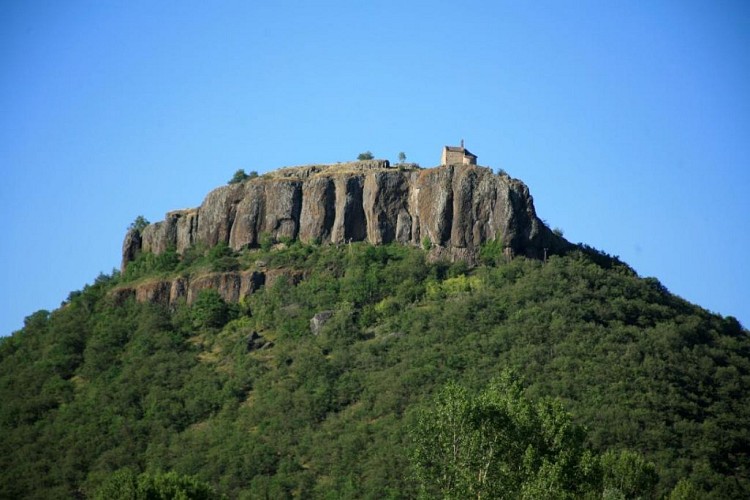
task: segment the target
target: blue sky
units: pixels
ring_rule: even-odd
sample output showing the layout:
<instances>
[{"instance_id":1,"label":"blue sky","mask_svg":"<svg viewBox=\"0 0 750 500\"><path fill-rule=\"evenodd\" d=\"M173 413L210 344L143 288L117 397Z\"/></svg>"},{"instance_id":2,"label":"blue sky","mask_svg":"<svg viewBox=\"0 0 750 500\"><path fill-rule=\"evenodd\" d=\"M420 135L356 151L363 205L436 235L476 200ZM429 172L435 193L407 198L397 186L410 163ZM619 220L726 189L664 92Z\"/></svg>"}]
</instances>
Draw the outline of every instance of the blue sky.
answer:
<instances>
[{"instance_id":1,"label":"blue sky","mask_svg":"<svg viewBox=\"0 0 750 500\"><path fill-rule=\"evenodd\" d=\"M738 1L589 2L585 1L341 2L31 1L0 3L0 214L4 222L0 242L0 335L21 328L24 317L39 309L54 309L72 291L119 266L122 238L129 223L140 213L155 222L172 209L198 206L210 189L225 183L237 168L262 172L282 166L350 160L365 149L394 161L401 150L424 167L439 164L441 146L464 140L481 164L502 168L529 185L539 216L574 242L584 242L624 259L642 276L655 276L674 293L715 312L736 317L750 326L750 272L746 257L750 244L750 3Z\"/></svg>"}]
</instances>

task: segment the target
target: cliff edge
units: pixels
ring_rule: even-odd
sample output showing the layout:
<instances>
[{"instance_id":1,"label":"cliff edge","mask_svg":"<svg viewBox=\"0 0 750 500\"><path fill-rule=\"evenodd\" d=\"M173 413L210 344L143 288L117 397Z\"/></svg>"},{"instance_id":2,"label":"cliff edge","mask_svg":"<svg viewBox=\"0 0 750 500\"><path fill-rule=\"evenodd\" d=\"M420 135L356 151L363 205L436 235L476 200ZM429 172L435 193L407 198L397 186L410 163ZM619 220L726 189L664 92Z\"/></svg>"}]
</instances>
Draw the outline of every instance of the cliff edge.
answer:
<instances>
[{"instance_id":1,"label":"cliff edge","mask_svg":"<svg viewBox=\"0 0 750 500\"><path fill-rule=\"evenodd\" d=\"M446 165L425 169L408 166L392 167L383 159L356 162L283 168L243 182L220 187L210 192L198 208L172 211L166 214L165 220L148 225L140 232L131 229L125 236L122 252L122 271L139 252L161 253L172 247L180 254L191 246L199 243L210 247L223 242L235 250L259 246L262 234L275 240L298 239L302 241L338 244L353 241L367 241L376 245L394 242L417 246L429 243L431 257L477 263L480 245L489 241L501 241L508 254L541 258L546 248L551 254L562 250L570 244L551 231L536 215L532 198L526 185L504 174L496 175L489 168L472 165Z\"/></svg>"}]
</instances>

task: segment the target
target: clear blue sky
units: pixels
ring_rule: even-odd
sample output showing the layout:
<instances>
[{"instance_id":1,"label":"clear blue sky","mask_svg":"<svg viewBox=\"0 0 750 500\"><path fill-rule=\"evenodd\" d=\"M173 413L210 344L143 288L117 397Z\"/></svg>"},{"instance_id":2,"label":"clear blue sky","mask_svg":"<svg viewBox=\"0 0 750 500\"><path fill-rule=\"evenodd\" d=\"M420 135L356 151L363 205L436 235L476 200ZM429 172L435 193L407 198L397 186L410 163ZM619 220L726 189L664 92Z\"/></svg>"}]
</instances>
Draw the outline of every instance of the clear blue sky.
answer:
<instances>
[{"instance_id":1,"label":"clear blue sky","mask_svg":"<svg viewBox=\"0 0 750 500\"><path fill-rule=\"evenodd\" d=\"M226 182L236 169L267 171L281 166L352 159L364 149L394 161L400 151L424 167L439 164L441 146L463 139L482 164L502 168L529 185L539 216L564 231L566 237L620 256L643 276L655 276L673 292L712 311L734 316L750 327L750 39L750 3L743 1L589 1L338 2L46 1L24 0L0 4L0 216L0 335L21 328L24 317L39 309L55 309L68 294L118 265L125 227L140 213L155 222L171 209L199 206L206 192Z\"/></svg>"}]
</instances>

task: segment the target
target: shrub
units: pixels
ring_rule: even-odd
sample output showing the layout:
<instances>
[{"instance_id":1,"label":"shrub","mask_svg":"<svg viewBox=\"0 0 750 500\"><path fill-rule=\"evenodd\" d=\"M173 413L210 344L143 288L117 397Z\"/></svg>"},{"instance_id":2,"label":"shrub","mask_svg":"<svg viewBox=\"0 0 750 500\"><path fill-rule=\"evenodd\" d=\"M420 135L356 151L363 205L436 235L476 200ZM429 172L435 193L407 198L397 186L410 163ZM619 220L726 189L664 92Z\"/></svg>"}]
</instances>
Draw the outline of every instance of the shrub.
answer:
<instances>
[{"instance_id":1,"label":"shrub","mask_svg":"<svg viewBox=\"0 0 750 500\"><path fill-rule=\"evenodd\" d=\"M197 243L192 245L183 251L181 263L178 267L180 271L188 269L193 266L196 266L200 264L205 260L207 251L204 243Z\"/></svg>"},{"instance_id":2,"label":"shrub","mask_svg":"<svg viewBox=\"0 0 750 500\"><path fill-rule=\"evenodd\" d=\"M374 159L374 155L368 150L358 155L357 160L363 161L364 160L370 160Z\"/></svg>"},{"instance_id":3,"label":"shrub","mask_svg":"<svg viewBox=\"0 0 750 500\"><path fill-rule=\"evenodd\" d=\"M234 184L239 183L251 177L243 170L245 169L238 169L234 174L232 178L228 181L228 184ZM257 176L257 171L255 174L256 178Z\"/></svg>"},{"instance_id":4,"label":"shrub","mask_svg":"<svg viewBox=\"0 0 750 500\"><path fill-rule=\"evenodd\" d=\"M260 248L264 251L269 251L274 243L274 238L270 234L266 232L262 232L259 236L258 241L259 239L259 244Z\"/></svg>"},{"instance_id":5,"label":"shrub","mask_svg":"<svg viewBox=\"0 0 750 500\"><path fill-rule=\"evenodd\" d=\"M221 297L217 290L213 289L205 289L200 291L198 297L192 306L191 313L193 325L196 327L209 328L220 328L231 319L231 309L227 303Z\"/></svg>"},{"instance_id":6,"label":"shrub","mask_svg":"<svg viewBox=\"0 0 750 500\"><path fill-rule=\"evenodd\" d=\"M237 259L236 253L224 242L220 242L209 250L207 254L207 258L210 264L212 271L219 272L223 272L237 270L239 267L239 262Z\"/></svg>"},{"instance_id":7,"label":"shrub","mask_svg":"<svg viewBox=\"0 0 750 500\"><path fill-rule=\"evenodd\" d=\"M480 261L486 265L497 265L503 262L504 258L504 246L501 238L497 238L486 242L480 247Z\"/></svg>"},{"instance_id":8,"label":"shrub","mask_svg":"<svg viewBox=\"0 0 750 500\"><path fill-rule=\"evenodd\" d=\"M129 263L122 277L126 281L130 281L155 273L168 273L174 271L180 263L180 259L174 247L171 247L159 255L148 252L139 253L134 260Z\"/></svg>"},{"instance_id":9,"label":"shrub","mask_svg":"<svg viewBox=\"0 0 750 500\"><path fill-rule=\"evenodd\" d=\"M429 237L430 236L425 236L422 240L422 246L424 250L429 251L432 247L432 243Z\"/></svg>"}]
</instances>

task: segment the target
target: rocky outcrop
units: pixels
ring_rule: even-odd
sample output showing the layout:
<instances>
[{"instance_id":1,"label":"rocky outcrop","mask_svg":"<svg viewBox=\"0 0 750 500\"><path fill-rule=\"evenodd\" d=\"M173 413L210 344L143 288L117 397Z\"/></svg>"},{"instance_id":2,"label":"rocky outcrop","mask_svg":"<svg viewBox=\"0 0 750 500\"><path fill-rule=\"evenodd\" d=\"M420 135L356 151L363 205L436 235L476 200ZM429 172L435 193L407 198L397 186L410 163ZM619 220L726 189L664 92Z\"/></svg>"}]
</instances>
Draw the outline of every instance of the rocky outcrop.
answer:
<instances>
[{"instance_id":1,"label":"rocky outcrop","mask_svg":"<svg viewBox=\"0 0 750 500\"><path fill-rule=\"evenodd\" d=\"M198 297L201 291L205 289L215 289L225 301L235 303L254 292L266 284L271 284L282 276L287 278L296 285L302 278L301 274L290 271L285 274L280 269L266 272L253 270L244 271L213 273L206 274L194 277L177 277L171 280L157 280L141 282L117 288L110 292L115 303L121 304L131 297L140 302L158 303L167 306L173 306L183 300L188 304L192 304Z\"/></svg>"},{"instance_id":2,"label":"rocky outcrop","mask_svg":"<svg viewBox=\"0 0 750 500\"><path fill-rule=\"evenodd\" d=\"M334 315L334 311L327 310L318 313L313 316L310 321L310 327L312 335L318 335L323 327Z\"/></svg>"},{"instance_id":3,"label":"rocky outcrop","mask_svg":"<svg viewBox=\"0 0 750 500\"><path fill-rule=\"evenodd\" d=\"M122 255L121 268L124 272L127 263L135 259L136 255L142 248L142 240L140 232L135 229L129 229L123 242L122 249Z\"/></svg>"},{"instance_id":4,"label":"rocky outcrop","mask_svg":"<svg viewBox=\"0 0 750 500\"><path fill-rule=\"evenodd\" d=\"M427 169L392 169L386 161L372 161L286 168L240 183L221 187L210 192L199 208L169 212L164 221L149 225L140 233L129 231L123 244L123 270L139 251L158 253L174 247L179 254L196 243L212 246L224 241L234 250L258 246L262 234L278 241L286 238L337 244L352 241L367 241L373 244L399 243L417 245L428 239L433 257L465 260L474 264L482 242L499 238L510 253L541 257L544 248L555 253L569 244L553 233L537 218L528 188L520 181L504 175L495 175L490 169L471 165L450 165ZM219 282L211 284L230 290L239 287L236 283ZM190 294L189 287L183 292L178 288L169 294ZM155 297L163 295L163 290L152 290Z\"/></svg>"}]
</instances>

